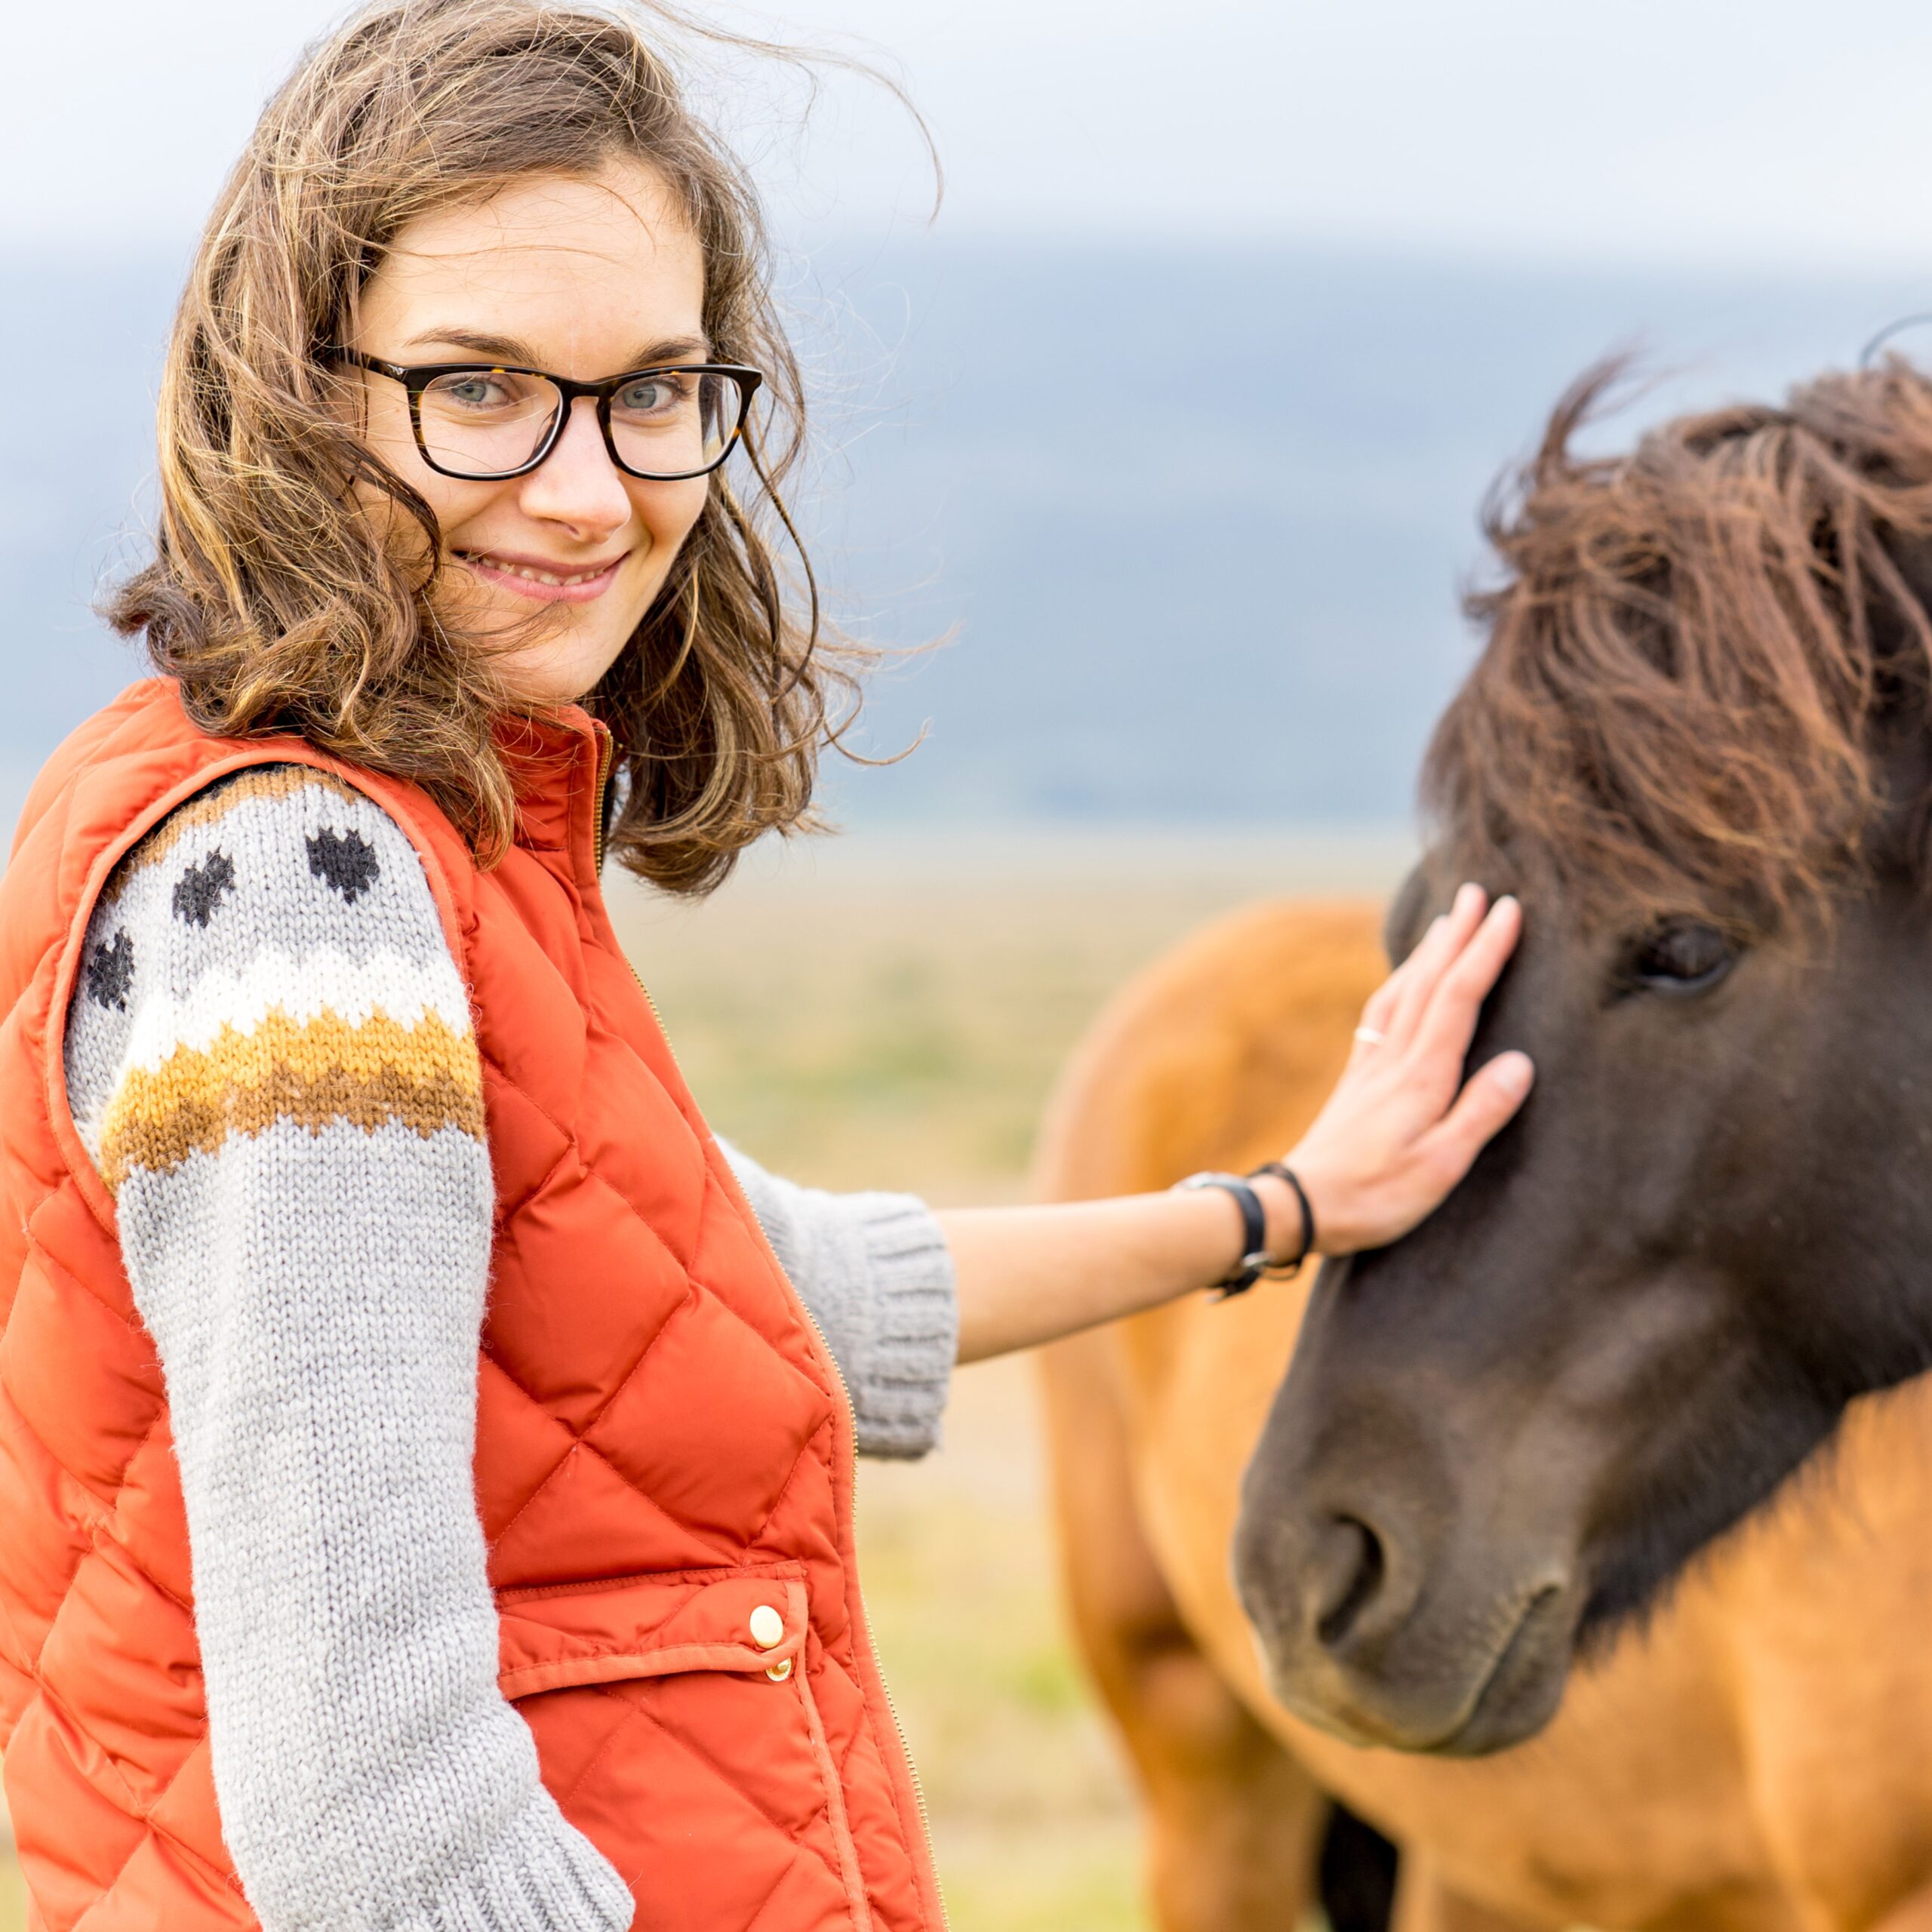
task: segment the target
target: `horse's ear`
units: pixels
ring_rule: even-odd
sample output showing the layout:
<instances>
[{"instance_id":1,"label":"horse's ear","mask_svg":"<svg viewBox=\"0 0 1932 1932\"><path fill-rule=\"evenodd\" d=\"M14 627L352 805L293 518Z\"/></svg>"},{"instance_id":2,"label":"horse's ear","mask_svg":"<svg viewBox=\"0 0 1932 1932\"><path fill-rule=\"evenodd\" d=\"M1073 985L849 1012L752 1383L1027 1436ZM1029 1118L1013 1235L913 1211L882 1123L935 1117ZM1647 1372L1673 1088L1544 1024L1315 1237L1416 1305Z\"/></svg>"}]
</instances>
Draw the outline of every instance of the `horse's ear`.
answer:
<instances>
[{"instance_id":1,"label":"horse's ear","mask_svg":"<svg viewBox=\"0 0 1932 1932\"><path fill-rule=\"evenodd\" d=\"M1400 964L1419 941L1429 917L1434 891L1427 859L1418 862L1411 869L1397 891L1385 917L1383 934L1384 946L1392 968Z\"/></svg>"}]
</instances>

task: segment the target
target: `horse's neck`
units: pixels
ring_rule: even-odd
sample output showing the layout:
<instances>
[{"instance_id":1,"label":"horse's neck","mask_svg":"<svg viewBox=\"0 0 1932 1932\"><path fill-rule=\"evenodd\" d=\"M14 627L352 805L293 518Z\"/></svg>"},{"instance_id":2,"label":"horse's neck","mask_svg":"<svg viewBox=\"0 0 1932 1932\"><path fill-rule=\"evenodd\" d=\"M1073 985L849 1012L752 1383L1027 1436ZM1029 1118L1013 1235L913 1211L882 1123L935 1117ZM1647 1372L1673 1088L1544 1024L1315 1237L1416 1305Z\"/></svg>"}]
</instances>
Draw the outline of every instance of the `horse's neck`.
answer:
<instances>
[{"instance_id":1,"label":"horse's neck","mask_svg":"<svg viewBox=\"0 0 1932 1932\"><path fill-rule=\"evenodd\" d=\"M1883 1623L1892 1598L1916 1598L1932 1566L1932 1373L1854 1402L1834 1435L1761 1506L1711 1549L1701 1564L1705 1583L1725 1598L1762 1590L1800 1592L1813 1609L1855 1626L1875 1617Z\"/></svg>"}]
</instances>

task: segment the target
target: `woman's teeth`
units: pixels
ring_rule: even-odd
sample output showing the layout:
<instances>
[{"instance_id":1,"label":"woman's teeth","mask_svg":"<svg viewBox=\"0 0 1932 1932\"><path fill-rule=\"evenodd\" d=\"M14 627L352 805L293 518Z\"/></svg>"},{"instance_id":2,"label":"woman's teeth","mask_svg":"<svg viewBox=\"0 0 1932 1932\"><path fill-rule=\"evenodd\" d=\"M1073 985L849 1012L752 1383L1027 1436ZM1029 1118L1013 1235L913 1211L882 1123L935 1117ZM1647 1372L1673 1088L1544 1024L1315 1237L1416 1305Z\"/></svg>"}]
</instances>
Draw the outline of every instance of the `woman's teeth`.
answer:
<instances>
[{"instance_id":1,"label":"woman's teeth","mask_svg":"<svg viewBox=\"0 0 1932 1932\"><path fill-rule=\"evenodd\" d=\"M547 586L560 587L580 584L605 574L611 566L608 564L576 574L561 575L523 565L508 562L486 553L463 552L467 561L485 565L491 569Z\"/></svg>"}]
</instances>

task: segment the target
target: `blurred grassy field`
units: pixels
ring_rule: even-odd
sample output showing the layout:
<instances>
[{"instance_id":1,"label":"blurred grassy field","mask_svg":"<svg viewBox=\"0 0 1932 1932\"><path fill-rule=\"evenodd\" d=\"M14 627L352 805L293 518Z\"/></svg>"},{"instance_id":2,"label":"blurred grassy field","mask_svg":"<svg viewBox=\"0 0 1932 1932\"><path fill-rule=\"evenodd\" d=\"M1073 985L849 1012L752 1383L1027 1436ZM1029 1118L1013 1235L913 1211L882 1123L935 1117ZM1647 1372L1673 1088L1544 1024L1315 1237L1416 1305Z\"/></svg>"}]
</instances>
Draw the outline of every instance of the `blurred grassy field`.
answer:
<instances>
[{"instance_id":1,"label":"blurred grassy field","mask_svg":"<svg viewBox=\"0 0 1932 1932\"><path fill-rule=\"evenodd\" d=\"M1215 912L1260 896L1386 888L1400 872L1405 848L1397 838L1194 839L1169 835L892 839L872 835L761 854L703 906L672 906L613 881L613 912L627 948L656 998L691 1083L717 1128L777 1171L829 1188L904 1187L944 1205L1019 1198L1039 1106L1065 1052L1109 993L1174 938ZM1008 1360L960 1374L941 1452L918 1465L866 1465L860 1481L860 1528L867 1597L879 1650L924 1788L953 1932L1143 1932L1133 1807L1111 1740L1078 1673L1058 1617L1029 1364ZM0 1854L0 1932L21 1932L25 1917Z\"/></svg>"}]
</instances>

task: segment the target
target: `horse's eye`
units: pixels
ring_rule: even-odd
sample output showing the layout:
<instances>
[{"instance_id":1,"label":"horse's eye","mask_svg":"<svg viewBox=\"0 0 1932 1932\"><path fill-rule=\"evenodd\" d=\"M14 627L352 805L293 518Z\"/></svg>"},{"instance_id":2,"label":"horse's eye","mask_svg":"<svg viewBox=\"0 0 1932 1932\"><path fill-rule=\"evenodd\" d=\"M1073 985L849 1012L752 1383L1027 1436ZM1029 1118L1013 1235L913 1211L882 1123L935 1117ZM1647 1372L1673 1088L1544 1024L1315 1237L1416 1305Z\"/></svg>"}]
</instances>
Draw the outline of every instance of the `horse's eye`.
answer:
<instances>
[{"instance_id":1,"label":"horse's eye","mask_svg":"<svg viewBox=\"0 0 1932 1932\"><path fill-rule=\"evenodd\" d=\"M1636 943L1629 959L1628 975L1633 985L1650 990L1678 995L1701 992L1723 979L1739 956L1735 945L1719 928L1704 922L1686 918L1673 918L1660 924Z\"/></svg>"}]
</instances>

